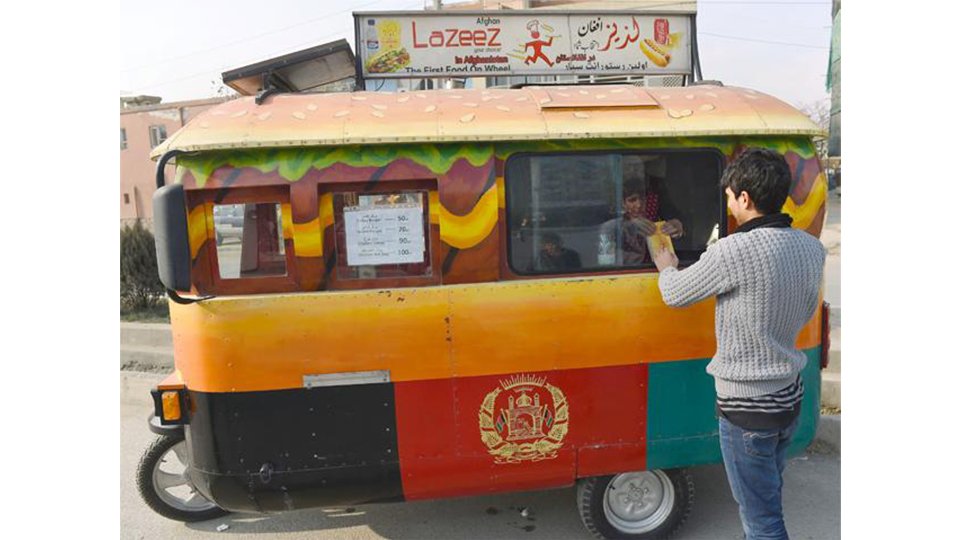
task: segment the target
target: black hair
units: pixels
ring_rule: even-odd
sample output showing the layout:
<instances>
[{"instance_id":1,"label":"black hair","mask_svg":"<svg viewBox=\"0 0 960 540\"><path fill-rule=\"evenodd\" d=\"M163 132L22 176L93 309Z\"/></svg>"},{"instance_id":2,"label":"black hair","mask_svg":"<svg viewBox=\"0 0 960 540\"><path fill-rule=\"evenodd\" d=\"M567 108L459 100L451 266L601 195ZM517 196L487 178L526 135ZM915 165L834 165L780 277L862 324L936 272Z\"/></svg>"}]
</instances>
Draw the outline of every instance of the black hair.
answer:
<instances>
[{"instance_id":1,"label":"black hair","mask_svg":"<svg viewBox=\"0 0 960 540\"><path fill-rule=\"evenodd\" d=\"M558 247L562 247L563 243L562 239L558 234L551 232L546 232L541 237L541 243L552 243Z\"/></svg>"},{"instance_id":2,"label":"black hair","mask_svg":"<svg viewBox=\"0 0 960 540\"><path fill-rule=\"evenodd\" d=\"M637 195L642 196L646 194L647 188L646 184L641 178L634 178L623 182L622 196L624 200L633 195Z\"/></svg>"},{"instance_id":3,"label":"black hair","mask_svg":"<svg viewBox=\"0 0 960 540\"><path fill-rule=\"evenodd\" d=\"M747 148L726 167L721 179L721 188L730 188L736 197L742 192L746 191L758 211L765 215L774 214L780 212L789 193L791 181L791 174L789 166L783 156L775 151L759 148Z\"/></svg>"}]
</instances>

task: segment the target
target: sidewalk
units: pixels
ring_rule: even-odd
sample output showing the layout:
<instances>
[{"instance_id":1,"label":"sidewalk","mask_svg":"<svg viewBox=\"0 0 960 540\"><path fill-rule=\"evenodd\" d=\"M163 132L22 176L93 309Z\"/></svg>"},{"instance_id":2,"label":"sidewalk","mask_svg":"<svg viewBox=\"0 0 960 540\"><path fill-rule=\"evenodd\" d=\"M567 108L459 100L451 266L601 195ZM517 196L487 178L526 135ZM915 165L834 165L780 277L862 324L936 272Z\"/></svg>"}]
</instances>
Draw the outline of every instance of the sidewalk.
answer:
<instances>
[{"instance_id":1,"label":"sidewalk","mask_svg":"<svg viewBox=\"0 0 960 540\"><path fill-rule=\"evenodd\" d=\"M841 410L840 372L841 358L841 188L837 188L829 192L827 218L820 238L828 252L825 268L824 300L831 305L831 337L830 358L828 368L822 372L822 381L821 402L823 406Z\"/></svg>"}]
</instances>

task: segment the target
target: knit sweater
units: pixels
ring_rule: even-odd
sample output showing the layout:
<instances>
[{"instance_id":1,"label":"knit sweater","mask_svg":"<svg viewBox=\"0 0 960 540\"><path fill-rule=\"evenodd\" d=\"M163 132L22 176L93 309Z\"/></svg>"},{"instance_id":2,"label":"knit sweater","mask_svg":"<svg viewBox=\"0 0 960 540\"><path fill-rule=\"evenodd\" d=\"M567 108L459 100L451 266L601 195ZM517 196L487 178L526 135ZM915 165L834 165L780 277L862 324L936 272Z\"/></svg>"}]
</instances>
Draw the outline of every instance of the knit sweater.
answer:
<instances>
[{"instance_id":1,"label":"knit sweater","mask_svg":"<svg viewBox=\"0 0 960 540\"><path fill-rule=\"evenodd\" d=\"M715 378L717 394L735 397L755 397L779 391L794 383L799 372L806 365L806 356L795 347L798 333L813 316L818 306L826 252L821 241L804 231L790 228L759 228L725 237L708 248L697 263L681 271L668 267L660 274L659 285L664 303L681 308L716 295L715 324L717 350L706 370Z\"/></svg>"}]
</instances>

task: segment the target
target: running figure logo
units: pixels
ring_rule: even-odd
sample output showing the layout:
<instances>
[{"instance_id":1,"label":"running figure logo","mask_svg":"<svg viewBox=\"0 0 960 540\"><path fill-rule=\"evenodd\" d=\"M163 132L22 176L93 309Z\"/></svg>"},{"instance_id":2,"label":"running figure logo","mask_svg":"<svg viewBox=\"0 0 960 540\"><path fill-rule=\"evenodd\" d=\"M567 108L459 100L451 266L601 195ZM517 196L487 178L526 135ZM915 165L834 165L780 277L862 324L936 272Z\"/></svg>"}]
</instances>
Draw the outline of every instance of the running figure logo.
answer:
<instances>
[{"instance_id":1,"label":"running figure logo","mask_svg":"<svg viewBox=\"0 0 960 540\"><path fill-rule=\"evenodd\" d=\"M540 40L540 29L541 23L537 20L533 20L528 23L526 27L530 31L532 40L524 44L524 53L532 48L535 53L531 56L526 56L524 60L525 64L530 65L531 63L535 64L540 58L544 61L552 68L554 64L542 51L543 47L547 47L552 46L554 36L549 36L549 41ZM547 25L542 25L547 32L552 32L553 29Z\"/></svg>"}]
</instances>

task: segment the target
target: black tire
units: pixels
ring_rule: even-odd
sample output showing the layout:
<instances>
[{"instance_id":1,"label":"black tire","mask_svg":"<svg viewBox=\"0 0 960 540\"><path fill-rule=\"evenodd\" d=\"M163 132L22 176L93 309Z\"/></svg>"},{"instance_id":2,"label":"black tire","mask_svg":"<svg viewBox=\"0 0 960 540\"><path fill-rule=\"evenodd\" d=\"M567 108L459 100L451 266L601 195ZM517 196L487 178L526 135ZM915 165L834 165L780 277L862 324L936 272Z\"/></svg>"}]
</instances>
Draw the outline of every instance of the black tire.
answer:
<instances>
[{"instance_id":1,"label":"black tire","mask_svg":"<svg viewBox=\"0 0 960 540\"><path fill-rule=\"evenodd\" d=\"M160 515L173 520L184 522L195 522L208 520L223 516L229 512L217 507L200 510L186 510L173 506L162 499L158 493L154 481L154 469L159 466L160 460L176 445L184 440L184 435L182 431L177 431L168 435L158 436L147 449L139 461L137 472L137 488L144 502L153 510Z\"/></svg>"},{"instance_id":2,"label":"black tire","mask_svg":"<svg viewBox=\"0 0 960 540\"><path fill-rule=\"evenodd\" d=\"M645 474L653 474L650 478L662 481L668 479L672 487L672 502L665 495L653 516L661 518L648 518L646 524L652 527L635 533L626 530L609 519L604 502L607 495L607 487L618 477L635 473L628 473L583 479L578 483L577 494L578 509L584 526L598 538L608 540L620 539L639 540L666 539L676 532L686 520L692 510L694 498L694 483L687 470L682 468L658 471L646 471Z\"/></svg>"}]
</instances>

